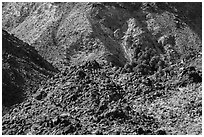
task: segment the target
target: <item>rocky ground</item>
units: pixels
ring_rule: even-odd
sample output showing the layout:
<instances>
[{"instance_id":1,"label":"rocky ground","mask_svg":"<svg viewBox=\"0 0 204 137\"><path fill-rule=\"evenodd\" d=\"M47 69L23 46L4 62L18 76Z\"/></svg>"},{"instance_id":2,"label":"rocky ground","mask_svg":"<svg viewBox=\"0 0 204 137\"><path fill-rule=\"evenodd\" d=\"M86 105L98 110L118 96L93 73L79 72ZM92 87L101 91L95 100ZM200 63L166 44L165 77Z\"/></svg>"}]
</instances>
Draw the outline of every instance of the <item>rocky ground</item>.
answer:
<instances>
[{"instance_id":1,"label":"rocky ground","mask_svg":"<svg viewBox=\"0 0 204 137\"><path fill-rule=\"evenodd\" d=\"M7 109L14 105L14 104L22 102L25 98L31 94L37 89L38 89L39 84L41 83L58 72L59 71L55 68L49 63L41 57L35 49L17 38L11 35L7 32L3 30L2 31L2 64L3 62L2 69L2 75L3 73L2 80L3 80L2 87L2 96L3 96L2 100L3 110L3 114L5 114Z\"/></svg>"},{"instance_id":2,"label":"rocky ground","mask_svg":"<svg viewBox=\"0 0 204 137\"><path fill-rule=\"evenodd\" d=\"M80 135L92 134L97 135L185 135L197 135L202 134L202 59L201 51L202 49L200 27L200 4L192 4L186 3L181 5L172 3L60 3L3 3L3 27L6 31L2 30L3 46L3 102L4 112L2 118L2 135L65 135L69 134ZM183 8L189 8L189 12L181 12ZM11 103L20 93L22 97ZM11 35L5 31L12 33Z\"/></svg>"}]
</instances>

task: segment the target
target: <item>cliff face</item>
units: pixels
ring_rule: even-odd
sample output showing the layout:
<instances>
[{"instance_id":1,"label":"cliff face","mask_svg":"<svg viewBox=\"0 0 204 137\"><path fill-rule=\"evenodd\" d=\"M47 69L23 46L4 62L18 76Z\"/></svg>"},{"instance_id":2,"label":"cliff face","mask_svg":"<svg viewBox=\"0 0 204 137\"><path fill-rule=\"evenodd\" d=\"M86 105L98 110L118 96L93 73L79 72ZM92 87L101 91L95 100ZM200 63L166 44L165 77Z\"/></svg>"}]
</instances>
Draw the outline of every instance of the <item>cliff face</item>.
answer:
<instances>
[{"instance_id":1,"label":"cliff face","mask_svg":"<svg viewBox=\"0 0 204 137\"><path fill-rule=\"evenodd\" d=\"M41 57L35 49L26 43L11 35L5 31L3 29L2 34L2 64L3 62L2 69L3 76L2 79L3 83L2 90L2 94L3 98L2 102L3 106L8 107L21 102L30 95L37 90L39 85L42 81L56 73L58 71L54 67Z\"/></svg>"}]
</instances>

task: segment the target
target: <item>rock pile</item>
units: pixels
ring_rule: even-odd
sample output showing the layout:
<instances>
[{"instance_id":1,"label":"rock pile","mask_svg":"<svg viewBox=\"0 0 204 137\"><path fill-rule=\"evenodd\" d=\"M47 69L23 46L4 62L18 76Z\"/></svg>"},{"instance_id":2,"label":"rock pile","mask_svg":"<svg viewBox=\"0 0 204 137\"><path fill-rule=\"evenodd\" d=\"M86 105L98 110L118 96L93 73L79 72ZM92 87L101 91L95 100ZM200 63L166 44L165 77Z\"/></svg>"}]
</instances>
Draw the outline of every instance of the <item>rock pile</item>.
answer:
<instances>
[{"instance_id":1,"label":"rock pile","mask_svg":"<svg viewBox=\"0 0 204 137\"><path fill-rule=\"evenodd\" d=\"M47 134L54 135L61 134L59 135L72 134L144 134L142 135L151 134L171 134L170 131L163 129L165 125L157 113L147 107L155 104L153 102L163 98L171 98L172 96L170 90L176 89L174 85L168 85L168 81L164 81L149 77L141 76L136 73L123 73L119 67L118 71L113 70L111 66L100 64L96 61L85 63L79 66L72 66L68 67L61 73L57 74L47 81L37 92L35 96L22 103L9 113L3 117L3 134ZM168 77L169 81L174 78Z\"/></svg>"}]
</instances>

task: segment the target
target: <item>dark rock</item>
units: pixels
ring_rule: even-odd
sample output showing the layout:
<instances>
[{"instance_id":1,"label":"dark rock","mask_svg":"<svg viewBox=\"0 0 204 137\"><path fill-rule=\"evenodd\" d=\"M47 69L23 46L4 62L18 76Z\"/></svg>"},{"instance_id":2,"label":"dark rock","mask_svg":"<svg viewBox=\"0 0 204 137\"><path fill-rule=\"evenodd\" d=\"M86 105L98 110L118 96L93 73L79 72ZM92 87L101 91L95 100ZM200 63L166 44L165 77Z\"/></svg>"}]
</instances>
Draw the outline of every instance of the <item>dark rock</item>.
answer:
<instances>
[{"instance_id":1,"label":"dark rock","mask_svg":"<svg viewBox=\"0 0 204 137\"><path fill-rule=\"evenodd\" d=\"M53 119L52 118L52 122L54 125L58 125L61 121L59 117L58 116L56 117Z\"/></svg>"},{"instance_id":2,"label":"dark rock","mask_svg":"<svg viewBox=\"0 0 204 137\"><path fill-rule=\"evenodd\" d=\"M77 71L77 75L80 76L78 77L82 79L86 77L86 73L82 70L78 70L80 71Z\"/></svg>"},{"instance_id":3,"label":"dark rock","mask_svg":"<svg viewBox=\"0 0 204 137\"><path fill-rule=\"evenodd\" d=\"M37 91L37 92L34 96L35 99L40 100L44 99L47 95L47 93L43 90L39 90L41 91Z\"/></svg>"},{"instance_id":4,"label":"dark rock","mask_svg":"<svg viewBox=\"0 0 204 137\"><path fill-rule=\"evenodd\" d=\"M155 133L158 135L167 135L166 131L164 130L159 130Z\"/></svg>"},{"instance_id":5,"label":"dark rock","mask_svg":"<svg viewBox=\"0 0 204 137\"><path fill-rule=\"evenodd\" d=\"M144 131L146 132L143 134L147 135L151 135L152 133L153 132L149 129Z\"/></svg>"},{"instance_id":6,"label":"dark rock","mask_svg":"<svg viewBox=\"0 0 204 137\"><path fill-rule=\"evenodd\" d=\"M90 70L96 70L101 68L100 64L95 60L91 61L86 62L85 66L86 64L86 68L88 68Z\"/></svg>"},{"instance_id":7,"label":"dark rock","mask_svg":"<svg viewBox=\"0 0 204 137\"><path fill-rule=\"evenodd\" d=\"M202 77L199 72L198 70L197 72L194 66L189 66L191 67L184 68L184 69L181 75L180 80L180 84L181 86L185 86L190 83L201 83L202 81Z\"/></svg>"},{"instance_id":8,"label":"dark rock","mask_svg":"<svg viewBox=\"0 0 204 137\"><path fill-rule=\"evenodd\" d=\"M72 133L76 131L76 128L72 125L70 125L68 126L63 129L63 133L66 135L67 134Z\"/></svg>"},{"instance_id":9,"label":"dark rock","mask_svg":"<svg viewBox=\"0 0 204 137\"><path fill-rule=\"evenodd\" d=\"M137 130L138 135L143 135L145 132L143 128L141 127L140 126Z\"/></svg>"},{"instance_id":10,"label":"dark rock","mask_svg":"<svg viewBox=\"0 0 204 137\"><path fill-rule=\"evenodd\" d=\"M202 82L202 78L197 72L193 72L189 74L189 79L193 82L197 83L201 83Z\"/></svg>"}]
</instances>

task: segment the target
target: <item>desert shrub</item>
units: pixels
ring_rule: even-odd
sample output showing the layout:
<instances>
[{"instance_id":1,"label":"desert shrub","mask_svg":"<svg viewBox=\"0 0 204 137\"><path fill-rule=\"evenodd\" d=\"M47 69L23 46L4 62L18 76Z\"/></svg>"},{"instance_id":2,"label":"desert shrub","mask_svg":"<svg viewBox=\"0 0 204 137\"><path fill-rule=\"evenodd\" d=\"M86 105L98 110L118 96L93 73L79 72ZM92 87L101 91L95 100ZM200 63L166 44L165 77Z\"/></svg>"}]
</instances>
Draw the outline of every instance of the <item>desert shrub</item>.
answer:
<instances>
[{"instance_id":1,"label":"desert shrub","mask_svg":"<svg viewBox=\"0 0 204 137\"><path fill-rule=\"evenodd\" d=\"M139 74L145 75L154 74L157 70L158 72L159 67L164 68L166 63L157 52L157 51L149 46L142 46L146 48L143 48L142 50L141 45L139 45L134 47L134 58L133 58L131 63L129 64L129 68L131 68L127 71L132 71Z\"/></svg>"}]
</instances>

